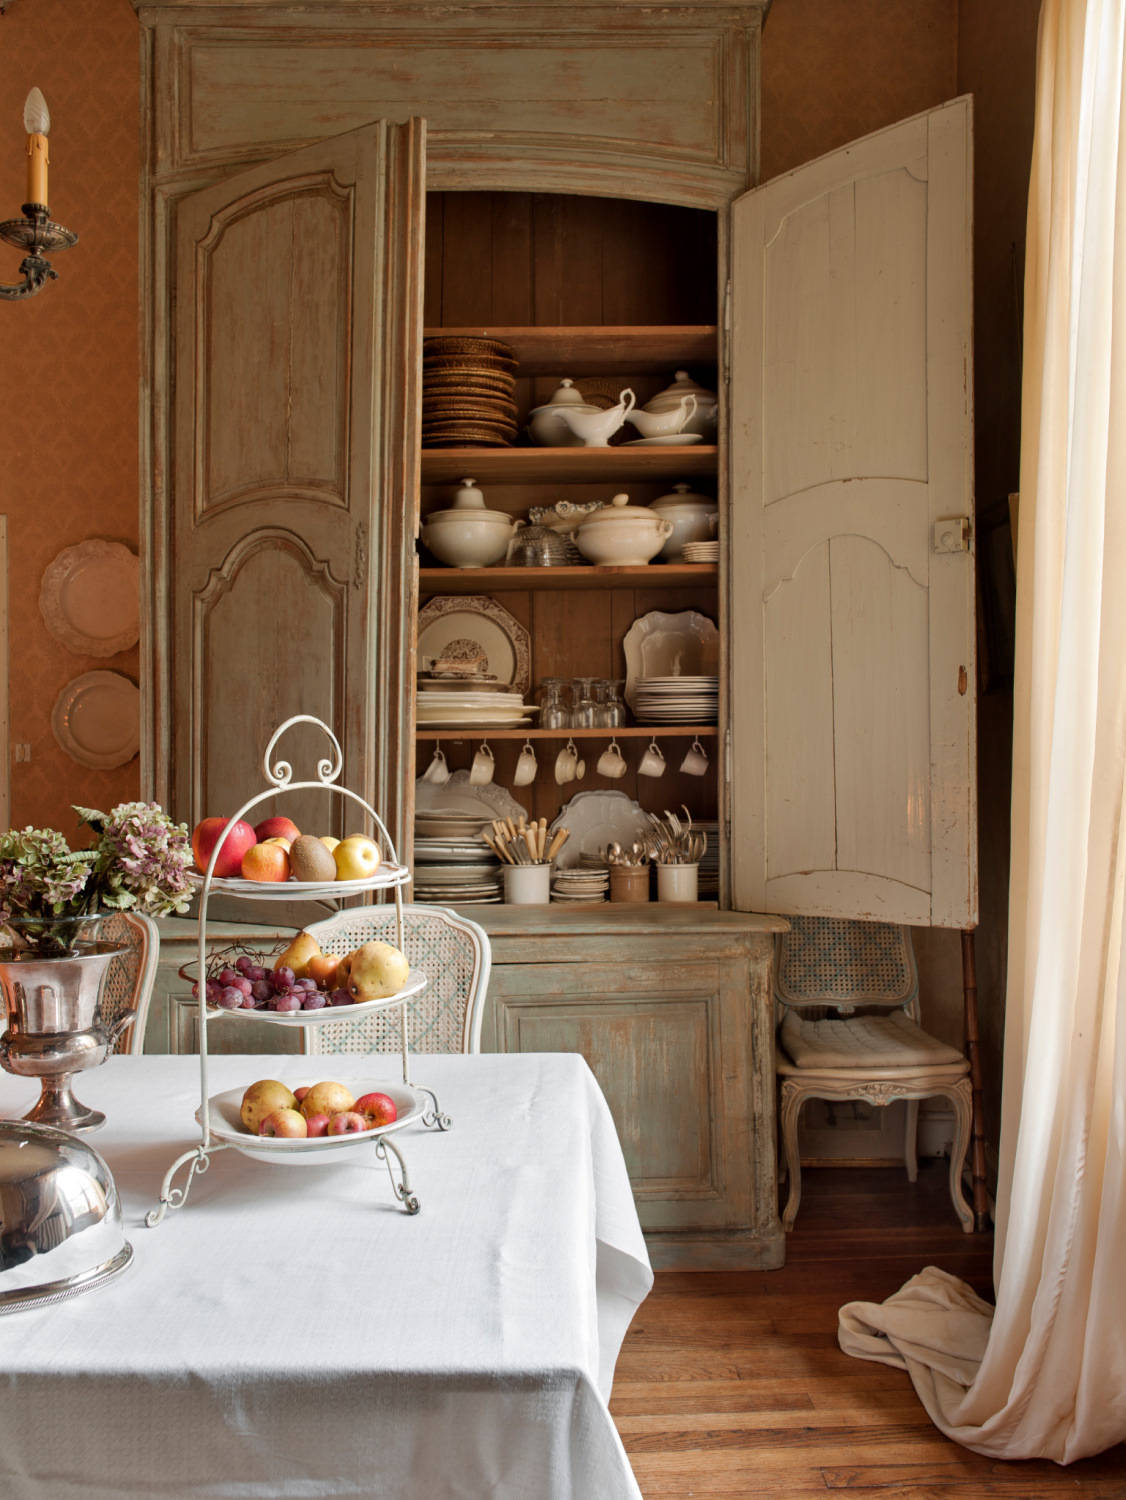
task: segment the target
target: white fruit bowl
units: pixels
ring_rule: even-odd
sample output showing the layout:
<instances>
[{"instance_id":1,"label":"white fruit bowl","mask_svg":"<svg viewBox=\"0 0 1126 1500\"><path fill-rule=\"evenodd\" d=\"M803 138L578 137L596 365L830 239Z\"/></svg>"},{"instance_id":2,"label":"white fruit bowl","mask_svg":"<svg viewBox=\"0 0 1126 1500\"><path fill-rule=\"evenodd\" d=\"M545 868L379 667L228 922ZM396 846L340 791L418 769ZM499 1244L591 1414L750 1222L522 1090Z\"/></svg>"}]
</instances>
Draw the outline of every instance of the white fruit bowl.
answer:
<instances>
[{"instance_id":1,"label":"white fruit bowl","mask_svg":"<svg viewBox=\"0 0 1126 1500\"><path fill-rule=\"evenodd\" d=\"M378 1091L389 1096L396 1105L398 1116L395 1122L346 1136L303 1138L264 1137L251 1135L242 1124L240 1114L245 1088L238 1088L217 1094L208 1098L211 1136L235 1147L249 1157L286 1165L356 1164L353 1152L357 1145L369 1145L383 1135L398 1131L422 1116L426 1106L424 1099L404 1084L380 1081L339 1079L356 1099L369 1092ZM202 1108L196 1111L196 1120L202 1124Z\"/></svg>"},{"instance_id":2,"label":"white fruit bowl","mask_svg":"<svg viewBox=\"0 0 1126 1500\"><path fill-rule=\"evenodd\" d=\"M391 997L339 1006L325 1006L315 1010L288 1012L279 1012L266 1009L228 1009L208 1004L208 1017L241 1019L294 1027L309 1027L336 1021L348 1021L363 1015L393 1006L422 992L428 984L428 977L422 970L410 969L406 986ZM198 1009L198 998L180 996L180 1003Z\"/></svg>"},{"instance_id":3,"label":"white fruit bowl","mask_svg":"<svg viewBox=\"0 0 1126 1500\"><path fill-rule=\"evenodd\" d=\"M213 877L209 894L249 897L259 900L290 901L329 897L342 898L377 889L385 889L406 884L410 878L409 867L385 861L373 875L364 879L315 882L299 882L291 878L284 882L260 882L238 877ZM188 871L188 877L193 886L202 890L204 877L195 871Z\"/></svg>"}]
</instances>

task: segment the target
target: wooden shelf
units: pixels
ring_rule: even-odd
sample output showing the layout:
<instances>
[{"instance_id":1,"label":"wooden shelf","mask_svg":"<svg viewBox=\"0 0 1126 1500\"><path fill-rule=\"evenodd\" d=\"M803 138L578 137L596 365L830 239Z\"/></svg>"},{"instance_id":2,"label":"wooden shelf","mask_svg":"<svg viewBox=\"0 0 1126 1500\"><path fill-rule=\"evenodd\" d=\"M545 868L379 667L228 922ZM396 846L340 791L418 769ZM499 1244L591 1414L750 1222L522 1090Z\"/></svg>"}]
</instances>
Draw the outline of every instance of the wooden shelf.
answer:
<instances>
[{"instance_id":1,"label":"wooden shelf","mask_svg":"<svg viewBox=\"0 0 1126 1500\"><path fill-rule=\"evenodd\" d=\"M488 337L510 344L519 362L518 376L546 375L557 376L640 374L667 374L671 382L675 368L687 365L714 365L717 361L717 329L716 325L624 326L571 326L468 328L442 327L424 329L424 336Z\"/></svg>"},{"instance_id":2,"label":"wooden shelf","mask_svg":"<svg viewBox=\"0 0 1126 1500\"><path fill-rule=\"evenodd\" d=\"M657 482L715 476L719 451L715 445L584 448L474 448L422 449L421 478L423 483L455 483L469 475L481 482L535 484L566 482L594 483Z\"/></svg>"},{"instance_id":3,"label":"wooden shelf","mask_svg":"<svg viewBox=\"0 0 1126 1500\"><path fill-rule=\"evenodd\" d=\"M601 728L542 729L532 728L491 730L481 727L433 730L422 727L416 728L416 738L423 740L463 740L467 739L510 740L560 740L575 739L694 738L717 737L719 732L717 724L699 726L683 725L637 725L615 729Z\"/></svg>"},{"instance_id":4,"label":"wooden shelf","mask_svg":"<svg viewBox=\"0 0 1126 1500\"><path fill-rule=\"evenodd\" d=\"M419 572L420 591L425 594L451 595L543 590L604 590L618 588L651 588L715 586L718 582L718 564L654 564L631 567L583 566L555 567L496 567L476 569L462 569L447 567L420 567Z\"/></svg>"}]
</instances>

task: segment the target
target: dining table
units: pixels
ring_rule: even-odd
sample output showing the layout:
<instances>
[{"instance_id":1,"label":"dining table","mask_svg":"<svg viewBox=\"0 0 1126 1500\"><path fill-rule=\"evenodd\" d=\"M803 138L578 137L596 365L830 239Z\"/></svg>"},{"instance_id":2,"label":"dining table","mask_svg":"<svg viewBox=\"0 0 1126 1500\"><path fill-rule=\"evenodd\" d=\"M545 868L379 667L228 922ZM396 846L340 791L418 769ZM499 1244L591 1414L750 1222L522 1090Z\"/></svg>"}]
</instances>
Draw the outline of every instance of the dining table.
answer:
<instances>
[{"instance_id":1,"label":"dining table","mask_svg":"<svg viewBox=\"0 0 1126 1500\"><path fill-rule=\"evenodd\" d=\"M192 1056L115 1056L77 1081L82 1100L106 1114L106 1125L84 1139L104 1157L116 1183L134 1261L117 1279L63 1301L0 1316L0 1495L9 1500L469 1500L639 1500L640 1493L607 1405L620 1342L653 1280L613 1119L587 1063L574 1054L411 1055L412 1082L432 1088L453 1125L445 1131L413 1121L396 1135L421 1210L407 1214L371 1141L357 1140L345 1164L275 1164L224 1149L195 1177L186 1200L152 1229L144 1222L172 1160L199 1141L200 1061ZM266 1075L296 1087L332 1078L357 1093L402 1080L396 1054L210 1057L210 1093L244 1088ZM32 1082L0 1073L0 1116L19 1117L36 1099Z\"/></svg>"}]
</instances>

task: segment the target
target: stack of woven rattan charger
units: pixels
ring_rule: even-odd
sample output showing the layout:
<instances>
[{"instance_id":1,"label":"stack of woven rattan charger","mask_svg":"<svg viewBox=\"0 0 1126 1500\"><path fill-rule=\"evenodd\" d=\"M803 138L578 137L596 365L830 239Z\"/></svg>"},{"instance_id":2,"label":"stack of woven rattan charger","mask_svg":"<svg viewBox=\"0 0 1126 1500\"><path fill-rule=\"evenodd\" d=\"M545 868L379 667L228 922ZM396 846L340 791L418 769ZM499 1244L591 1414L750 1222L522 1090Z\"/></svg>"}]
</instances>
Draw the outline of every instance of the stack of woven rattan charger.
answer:
<instances>
[{"instance_id":1,"label":"stack of woven rattan charger","mask_svg":"<svg viewBox=\"0 0 1126 1500\"><path fill-rule=\"evenodd\" d=\"M498 340L477 337L437 336L423 341L423 447L510 447L516 441L518 410L515 401L515 372L519 366L511 347Z\"/></svg>"}]
</instances>

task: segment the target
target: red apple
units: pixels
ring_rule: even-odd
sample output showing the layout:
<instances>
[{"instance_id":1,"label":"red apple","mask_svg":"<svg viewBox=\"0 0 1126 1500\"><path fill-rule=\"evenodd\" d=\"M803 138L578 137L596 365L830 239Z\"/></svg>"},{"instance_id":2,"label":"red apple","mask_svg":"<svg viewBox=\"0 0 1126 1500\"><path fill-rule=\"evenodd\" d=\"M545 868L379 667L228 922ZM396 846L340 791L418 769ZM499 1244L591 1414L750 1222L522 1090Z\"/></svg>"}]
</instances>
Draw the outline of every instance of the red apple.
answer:
<instances>
[{"instance_id":1,"label":"red apple","mask_svg":"<svg viewBox=\"0 0 1126 1500\"><path fill-rule=\"evenodd\" d=\"M304 1138L308 1135L307 1123L303 1115L293 1108L280 1108L269 1115L260 1123L259 1136L285 1138Z\"/></svg>"},{"instance_id":2,"label":"red apple","mask_svg":"<svg viewBox=\"0 0 1126 1500\"><path fill-rule=\"evenodd\" d=\"M293 1090L294 1096L299 1104L303 1101L311 1086L303 1086Z\"/></svg>"},{"instance_id":3,"label":"red apple","mask_svg":"<svg viewBox=\"0 0 1126 1500\"><path fill-rule=\"evenodd\" d=\"M265 820L256 826L254 831L258 842L264 842L270 838L279 837L287 839L291 844L301 836L299 830L290 819L280 816L274 816Z\"/></svg>"},{"instance_id":4,"label":"red apple","mask_svg":"<svg viewBox=\"0 0 1126 1500\"><path fill-rule=\"evenodd\" d=\"M255 831L246 823L240 820L234 824L219 853L214 872L215 877L229 878L240 875L243 857L256 843ZM205 818L196 827L192 836L192 848L197 868L200 873L206 873L208 861L228 822L226 817Z\"/></svg>"},{"instance_id":5,"label":"red apple","mask_svg":"<svg viewBox=\"0 0 1126 1500\"><path fill-rule=\"evenodd\" d=\"M306 1121L308 1137L322 1137L328 1134L330 1122L330 1117L322 1113L311 1115Z\"/></svg>"},{"instance_id":6,"label":"red apple","mask_svg":"<svg viewBox=\"0 0 1126 1500\"><path fill-rule=\"evenodd\" d=\"M368 1129L392 1123L397 1119L397 1109L393 1100L382 1092L369 1092L355 1101L354 1110L365 1118Z\"/></svg>"},{"instance_id":7,"label":"red apple","mask_svg":"<svg viewBox=\"0 0 1126 1500\"><path fill-rule=\"evenodd\" d=\"M369 1127L364 1117L355 1111L347 1111L334 1114L329 1123L327 1133L331 1136L351 1134L366 1131Z\"/></svg>"}]
</instances>

